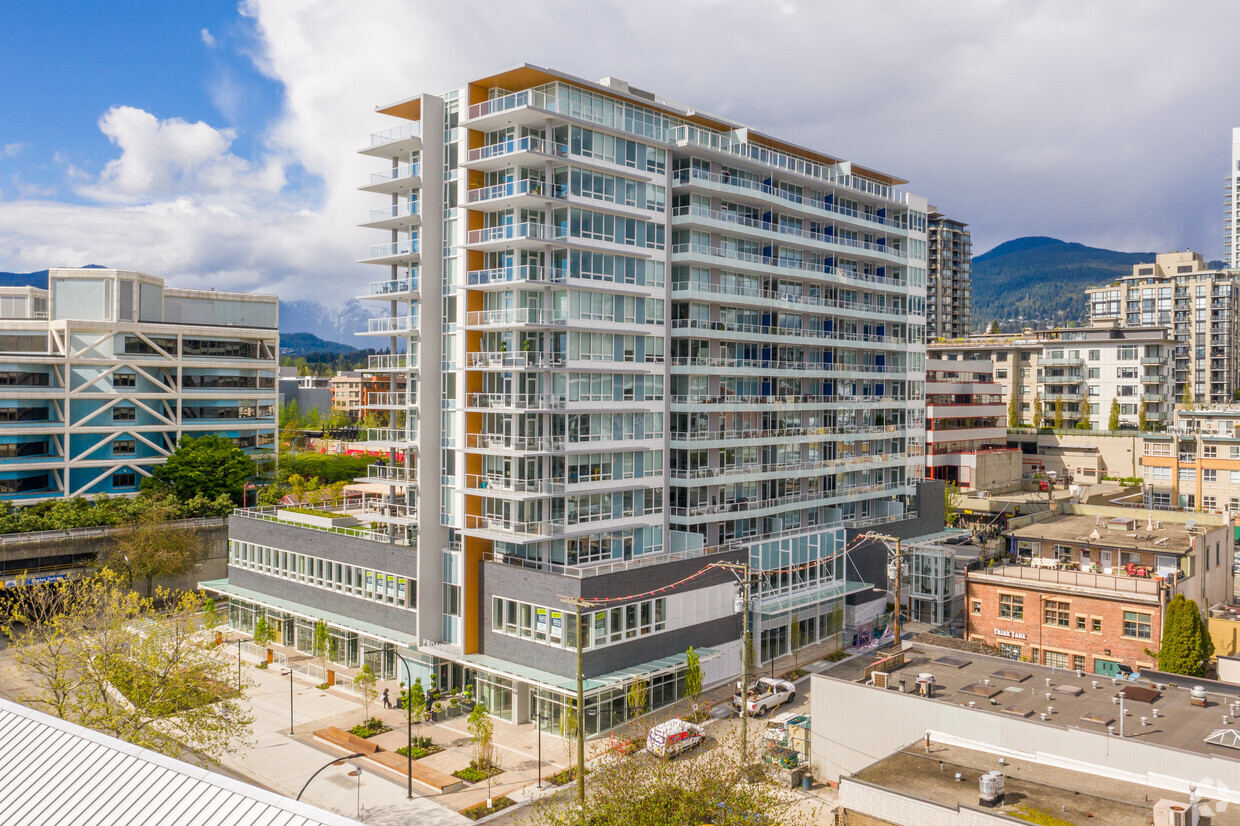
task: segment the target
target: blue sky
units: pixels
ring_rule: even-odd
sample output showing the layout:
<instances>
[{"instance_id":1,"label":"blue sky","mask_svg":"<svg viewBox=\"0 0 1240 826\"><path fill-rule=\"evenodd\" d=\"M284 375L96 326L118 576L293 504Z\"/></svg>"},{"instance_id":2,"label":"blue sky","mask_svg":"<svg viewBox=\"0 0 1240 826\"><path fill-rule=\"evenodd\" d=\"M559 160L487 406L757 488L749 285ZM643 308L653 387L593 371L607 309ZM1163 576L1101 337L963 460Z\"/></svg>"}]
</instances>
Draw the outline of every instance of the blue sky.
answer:
<instances>
[{"instance_id":1,"label":"blue sky","mask_svg":"<svg viewBox=\"0 0 1240 826\"><path fill-rule=\"evenodd\" d=\"M257 137L280 108L282 85L258 73L248 55L261 48L250 26L229 2L187 3L170 2L60 3L6 3L0 37L9 79L0 98L0 146L20 145L18 156L0 161L0 191L16 188L12 176L71 202L82 201L65 182L65 164L96 175L116 149L94 122L113 105L124 103L162 117L208 122L238 129L233 152L249 158L257 147Z\"/></svg>"},{"instance_id":2,"label":"blue sky","mask_svg":"<svg viewBox=\"0 0 1240 826\"><path fill-rule=\"evenodd\" d=\"M910 180L908 188L972 227L977 252L1015 237L1038 234L1123 250L1196 249L1212 259L1222 255L1222 179L1229 162L1231 126L1240 125L1239 3L1215 0L1170 7L1161 0L1091 3L1074 0L830 0L597 0L534 0L518 4L478 0L257 0L193 3L6 3L0 15L4 92L0 97L0 270L22 271L93 263L144 270L181 285L278 292L284 297L334 301L354 295L377 273L356 263L375 233L355 227L376 199L356 189L377 162L356 154L371 132L393 125L373 112L379 104L458 86L466 79L528 61L588 77L618 76L658 94Z\"/></svg>"}]
</instances>

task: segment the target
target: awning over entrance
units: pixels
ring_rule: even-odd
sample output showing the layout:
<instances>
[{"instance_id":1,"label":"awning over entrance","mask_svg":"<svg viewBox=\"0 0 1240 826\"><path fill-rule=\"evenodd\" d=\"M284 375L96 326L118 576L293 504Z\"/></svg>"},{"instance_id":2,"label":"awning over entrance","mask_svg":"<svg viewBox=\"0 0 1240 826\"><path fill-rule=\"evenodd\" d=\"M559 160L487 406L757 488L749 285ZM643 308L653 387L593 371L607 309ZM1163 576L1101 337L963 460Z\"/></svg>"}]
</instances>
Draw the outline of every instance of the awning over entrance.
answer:
<instances>
[{"instance_id":1,"label":"awning over entrance","mask_svg":"<svg viewBox=\"0 0 1240 826\"><path fill-rule=\"evenodd\" d=\"M851 594L868 590L875 586L868 583L854 581L838 580L832 583L823 584L803 593L772 597L761 601L757 613L763 617L775 617L807 606L845 597Z\"/></svg>"},{"instance_id":2,"label":"awning over entrance","mask_svg":"<svg viewBox=\"0 0 1240 826\"><path fill-rule=\"evenodd\" d=\"M417 641L415 636L334 613L236 586L225 579L200 582L199 587L205 591L217 593L254 603L313 621L321 619L330 625L417 651Z\"/></svg>"},{"instance_id":3,"label":"awning over entrance","mask_svg":"<svg viewBox=\"0 0 1240 826\"><path fill-rule=\"evenodd\" d=\"M469 654L462 658L465 663L472 667L559 692L574 693L576 689L576 677L567 677L482 654ZM584 680L584 691L589 692L631 680L636 677L644 677L684 667L687 657L685 652L643 663ZM708 648L694 649L702 662L721 656L721 652Z\"/></svg>"}]
</instances>

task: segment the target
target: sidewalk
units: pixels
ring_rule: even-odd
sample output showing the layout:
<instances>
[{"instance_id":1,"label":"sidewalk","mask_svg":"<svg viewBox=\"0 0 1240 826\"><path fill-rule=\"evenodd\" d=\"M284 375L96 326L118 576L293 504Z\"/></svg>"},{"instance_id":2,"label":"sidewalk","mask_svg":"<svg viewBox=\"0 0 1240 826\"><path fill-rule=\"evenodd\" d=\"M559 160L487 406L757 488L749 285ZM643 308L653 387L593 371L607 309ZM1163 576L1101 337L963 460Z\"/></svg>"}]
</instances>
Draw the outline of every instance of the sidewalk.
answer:
<instances>
[{"instance_id":1,"label":"sidewalk","mask_svg":"<svg viewBox=\"0 0 1240 826\"><path fill-rule=\"evenodd\" d=\"M351 727L363 719L360 703L335 691L327 691L293 680L293 722L296 735L289 737L289 679L274 668L260 670L247 663L243 674L253 683L248 691L253 718L253 745L221 760L224 767L289 797L295 797L313 773L342 753L314 740L311 732L332 725ZM366 759L324 769L306 788L303 800L348 817L359 818L359 794L363 818L369 823L397 825L413 822L430 826L456 826L471 822L451 809L423 796L407 800L403 777L399 782ZM359 764L363 767L360 777L348 775Z\"/></svg>"}]
</instances>

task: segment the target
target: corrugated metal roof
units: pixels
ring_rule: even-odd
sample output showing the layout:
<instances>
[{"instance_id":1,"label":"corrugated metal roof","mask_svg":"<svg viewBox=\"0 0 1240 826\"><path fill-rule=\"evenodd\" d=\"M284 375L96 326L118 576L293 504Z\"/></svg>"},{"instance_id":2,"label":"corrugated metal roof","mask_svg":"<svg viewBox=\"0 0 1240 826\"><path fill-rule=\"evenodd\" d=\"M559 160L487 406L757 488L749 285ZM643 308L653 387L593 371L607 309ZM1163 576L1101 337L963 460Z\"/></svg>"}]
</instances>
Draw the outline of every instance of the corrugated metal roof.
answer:
<instances>
[{"instance_id":1,"label":"corrugated metal roof","mask_svg":"<svg viewBox=\"0 0 1240 826\"><path fill-rule=\"evenodd\" d=\"M92 826L210 824L221 826L351 826L358 822L139 747L0 698L0 824L88 824Z\"/></svg>"}]
</instances>

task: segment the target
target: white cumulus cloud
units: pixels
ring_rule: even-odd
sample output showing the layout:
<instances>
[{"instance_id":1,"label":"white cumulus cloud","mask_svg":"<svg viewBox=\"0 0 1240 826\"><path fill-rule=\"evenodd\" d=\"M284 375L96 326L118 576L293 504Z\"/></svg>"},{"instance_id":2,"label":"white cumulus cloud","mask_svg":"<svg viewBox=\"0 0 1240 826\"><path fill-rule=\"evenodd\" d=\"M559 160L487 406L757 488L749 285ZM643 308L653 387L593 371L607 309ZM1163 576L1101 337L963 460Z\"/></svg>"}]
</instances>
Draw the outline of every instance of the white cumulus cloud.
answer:
<instances>
[{"instance_id":1,"label":"white cumulus cloud","mask_svg":"<svg viewBox=\"0 0 1240 826\"><path fill-rule=\"evenodd\" d=\"M217 40L211 32L206 28L202 28L200 31L200 36L204 45L209 48L215 48L217 45Z\"/></svg>"},{"instance_id":2,"label":"white cumulus cloud","mask_svg":"<svg viewBox=\"0 0 1240 826\"><path fill-rule=\"evenodd\" d=\"M1229 159L1232 112L1218 102L1238 99L1240 74L1226 70L1240 20L1240 4L1181 4L1172 15L1159 0L1089 4L1076 0L867 2L656 0L543 1L532 5L463 0L447 3L370 0L364 15L335 0L242 0L241 13L253 37L233 37L285 97L263 135L239 135L230 129L118 104L97 123L116 153L97 175L63 161L83 205L36 199L0 201L0 269L93 262L142 269L181 282L235 289L277 289L286 297L345 298L382 272L353 262L383 234L354 226L383 199L356 190L382 162L355 153L370 133L396 124L373 107L425 92L441 93L472 78L529 61L593 79L612 74L665 97L742 121L758 130L911 180L907 187L971 226L978 251L1020 235L1044 235L1131 250L1198 249L1211 258L1221 254L1221 180ZM1214 60L1153 60L1172 42ZM226 113L231 93L222 86L210 90ZM203 44L220 48L223 42L204 29Z\"/></svg>"}]
</instances>

